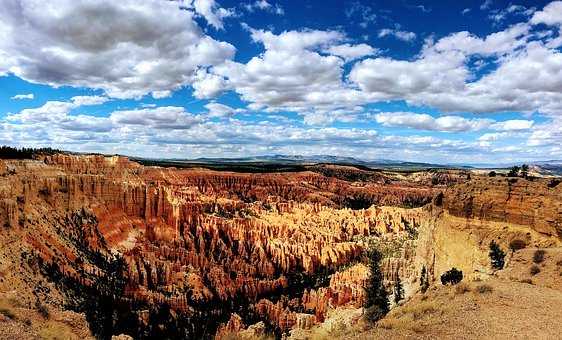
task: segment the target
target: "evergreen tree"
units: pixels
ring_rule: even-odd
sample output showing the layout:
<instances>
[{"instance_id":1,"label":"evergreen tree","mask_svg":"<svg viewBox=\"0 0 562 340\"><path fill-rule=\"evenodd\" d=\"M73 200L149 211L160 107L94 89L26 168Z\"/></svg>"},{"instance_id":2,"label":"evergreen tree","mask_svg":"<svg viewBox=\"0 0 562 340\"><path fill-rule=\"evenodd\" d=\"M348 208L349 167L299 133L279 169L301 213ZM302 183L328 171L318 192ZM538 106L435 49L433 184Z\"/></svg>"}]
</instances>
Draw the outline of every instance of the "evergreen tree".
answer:
<instances>
[{"instance_id":1,"label":"evergreen tree","mask_svg":"<svg viewBox=\"0 0 562 340\"><path fill-rule=\"evenodd\" d=\"M505 257L506 255L504 251L502 251L498 244L493 240L492 240L489 245L490 250L489 254L491 261L492 267L495 269L499 269L497 270L503 269L505 262Z\"/></svg>"},{"instance_id":2,"label":"evergreen tree","mask_svg":"<svg viewBox=\"0 0 562 340\"><path fill-rule=\"evenodd\" d=\"M420 279L420 284L421 292L424 293L426 292L429 287L429 283L427 271L425 266L422 266L421 274Z\"/></svg>"},{"instance_id":3,"label":"evergreen tree","mask_svg":"<svg viewBox=\"0 0 562 340\"><path fill-rule=\"evenodd\" d=\"M404 299L404 290L401 282L400 277L397 277L397 281L395 282L394 289L394 302L397 304L402 300Z\"/></svg>"},{"instance_id":4,"label":"evergreen tree","mask_svg":"<svg viewBox=\"0 0 562 340\"><path fill-rule=\"evenodd\" d=\"M367 312L367 318L373 322L381 318L388 313L389 307L388 294L383 284L383 277L379 265L383 255L376 249L374 249L369 252L369 264L370 274L365 287L367 297L365 305Z\"/></svg>"},{"instance_id":5,"label":"evergreen tree","mask_svg":"<svg viewBox=\"0 0 562 340\"><path fill-rule=\"evenodd\" d=\"M529 166L527 164L523 164L520 169L521 175L523 178L527 178L529 169Z\"/></svg>"},{"instance_id":6,"label":"evergreen tree","mask_svg":"<svg viewBox=\"0 0 562 340\"><path fill-rule=\"evenodd\" d=\"M461 282L463 278L463 272L459 270L454 267L452 269L448 271L441 275L441 281L443 285L452 284L450 285L455 285Z\"/></svg>"},{"instance_id":7,"label":"evergreen tree","mask_svg":"<svg viewBox=\"0 0 562 340\"><path fill-rule=\"evenodd\" d=\"M518 175L520 171L520 167L518 166L513 166L508 173L507 177L518 177Z\"/></svg>"}]
</instances>

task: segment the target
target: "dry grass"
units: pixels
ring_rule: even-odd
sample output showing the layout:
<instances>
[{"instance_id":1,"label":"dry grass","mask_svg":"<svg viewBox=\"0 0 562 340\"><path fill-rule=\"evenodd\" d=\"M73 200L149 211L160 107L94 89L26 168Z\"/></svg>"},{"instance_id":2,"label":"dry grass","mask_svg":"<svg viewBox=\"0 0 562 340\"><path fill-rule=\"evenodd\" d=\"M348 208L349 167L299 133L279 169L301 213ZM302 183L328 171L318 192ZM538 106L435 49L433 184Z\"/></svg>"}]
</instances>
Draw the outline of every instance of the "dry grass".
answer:
<instances>
[{"instance_id":1,"label":"dry grass","mask_svg":"<svg viewBox=\"0 0 562 340\"><path fill-rule=\"evenodd\" d=\"M443 310L434 301L424 300L426 301L412 302L393 310L391 313L377 323L378 327L385 329L407 330L415 332L423 332L423 326L420 321L437 313L442 314Z\"/></svg>"},{"instance_id":2,"label":"dry grass","mask_svg":"<svg viewBox=\"0 0 562 340\"><path fill-rule=\"evenodd\" d=\"M80 337L73 333L70 327L62 323L54 321L47 321L41 328L38 333L42 340L80 340Z\"/></svg>"},{"instance_id":3,"label":"dry grass","mask_svg":"<svg viewBox=\"0 0 562 340\"><path fill-rule=\"evenodd\" d=\"M405 317L410 318L413 320L418 320L424 317L442 311L439 307L436 302L428 300L417 303L411 303L400 308L394 310L391 316L399 318Z\"/></svg>"},{"instance_id":4,"label":"dry grass","mask_svg":"<svg viewBox=\"0 0 562 340\"><path fill-rule=\"evenodd\" d=\"M471 291L471 289L470 285L464 282L461 282L455 286L455 294L459 295L464 294Z\"/></svg>"}]
</instances>

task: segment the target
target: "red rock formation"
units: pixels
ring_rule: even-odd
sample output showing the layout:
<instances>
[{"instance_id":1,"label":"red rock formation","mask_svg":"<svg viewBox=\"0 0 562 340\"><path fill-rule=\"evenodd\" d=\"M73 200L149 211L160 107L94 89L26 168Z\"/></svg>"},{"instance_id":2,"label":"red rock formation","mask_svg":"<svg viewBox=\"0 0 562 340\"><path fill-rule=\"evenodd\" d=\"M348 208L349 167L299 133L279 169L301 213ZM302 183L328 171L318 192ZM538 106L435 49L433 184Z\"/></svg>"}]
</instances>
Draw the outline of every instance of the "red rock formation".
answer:
<instances>
[{"instance_id":1,"label":"red rock formation","mask_svg":"<svg viewBox=\"0 0 562 340\"><path fill-rule=\"evenodd\" d=\"M64 277L87 287L107 281L112 274L101 260L96 263L91 259L113 259L116 253L123 257L126 270L122 275L126 282L121 300L136 306L166 305L181 315L196 316L230 313L229 301L238 301L283 332L295 327L307 328L323 320L330 309L342 306L361 306L365 298L363 288L367 275L367 269L359 264L341 272L341 267L359 259L365 247L364 238L415 238L418 229L436 217L423 209L405 209L380 205L413 206L431 201L438 189L416 183L395 181L378 174L356 173L350 169L295 173L245 174L204 170L145 167L121 157L55 155L45 157L43 161L10 161L0 163L0 221L5 229L18 229L23 236L22 248L30 249L47 265L56 265ZM548 188L543 181L492 179L484 178L461 183L446 189L439 205L452 216L529 225L538 232L553 235L561 231L560 188ZM399 277L406 278L415 277L419 269L415 259L415 244L409 241L401 244L401 252L381 263L387 285ZM233 332L245 327L242 320L228 314L221 332ZM322 287L312 288L302 283L323 273L333 273ZM147 326L152 315L144 307L134 312Z\"/></svg>"}]
</instances>

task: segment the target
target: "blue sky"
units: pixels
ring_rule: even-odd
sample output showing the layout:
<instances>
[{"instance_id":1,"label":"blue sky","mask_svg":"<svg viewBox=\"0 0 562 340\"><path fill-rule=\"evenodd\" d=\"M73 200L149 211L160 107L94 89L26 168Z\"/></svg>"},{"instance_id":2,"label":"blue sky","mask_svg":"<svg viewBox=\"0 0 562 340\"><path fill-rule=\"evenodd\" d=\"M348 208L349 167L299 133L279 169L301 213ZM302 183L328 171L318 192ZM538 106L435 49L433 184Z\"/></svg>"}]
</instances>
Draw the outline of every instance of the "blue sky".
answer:
<instances>
[{"instance_id":1,"label":"blue sky","mask_svg":"<svg viewBox=\"0 0 562 340\"><path fill-rule=\"evenodd\" d=\"M513 1L280 1L160 0L132 1L55 0L48 2L33 0L5 0L0 5L0 143L17 146L49 146L75 151L112 153L161 158L232 157L273 154L328 154L363 158L455 163L483 163L562 159L562 36L562 1Z\"/></svg>"}]
</instances>

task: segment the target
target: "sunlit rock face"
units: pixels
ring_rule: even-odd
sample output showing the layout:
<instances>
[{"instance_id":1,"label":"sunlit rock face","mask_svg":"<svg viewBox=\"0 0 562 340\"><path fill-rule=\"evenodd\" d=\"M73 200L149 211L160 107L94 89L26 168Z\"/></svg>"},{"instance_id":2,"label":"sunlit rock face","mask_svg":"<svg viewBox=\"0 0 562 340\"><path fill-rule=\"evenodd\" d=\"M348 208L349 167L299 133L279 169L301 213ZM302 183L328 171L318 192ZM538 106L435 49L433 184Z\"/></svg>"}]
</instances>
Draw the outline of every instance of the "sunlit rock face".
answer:
<instances>
[{"instance_id":1,"label":"sunlit rock face","mask_svg":"<svg viewBox=\"0 0 562 340\"><path fill-rule=\"evenodd\" d=\"M526 242L558 242L561 228L559 187L548 187L543 180L510 182L503 178L477 178L469 180L455 173L407 176L364 171L348 167L312 167L306 172L253 174L192 169L145 167L120 157L53 155L34 161L5 161L0 164L0 214L3 242L16 234L22 241L10 248L38 280L46 279L60 294L61 303L85 314L93 330L103 338L114 334L128 334L137 338L160 337L220 337L230 334L286 333L294 329L306 329L324 321L329 310L340 307L360 308L365 298L364 283L369 273L362 255L371 242L388 246L388 255L382 263L385 282L389 288L400 276L408 293L415 292L420 268L425 265L433 278L453 263L469 272L485 266L486 240L502 235L504 244L517 237L524 237ZM517 232L501 233L499 223L518 226ZM475 230L467 236L466 227ZM458 248L459 256L450 256Z\"/></svg>"}]
</instances>

